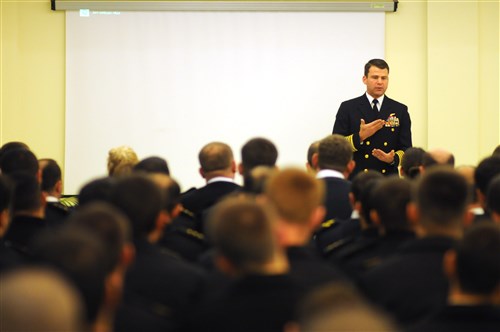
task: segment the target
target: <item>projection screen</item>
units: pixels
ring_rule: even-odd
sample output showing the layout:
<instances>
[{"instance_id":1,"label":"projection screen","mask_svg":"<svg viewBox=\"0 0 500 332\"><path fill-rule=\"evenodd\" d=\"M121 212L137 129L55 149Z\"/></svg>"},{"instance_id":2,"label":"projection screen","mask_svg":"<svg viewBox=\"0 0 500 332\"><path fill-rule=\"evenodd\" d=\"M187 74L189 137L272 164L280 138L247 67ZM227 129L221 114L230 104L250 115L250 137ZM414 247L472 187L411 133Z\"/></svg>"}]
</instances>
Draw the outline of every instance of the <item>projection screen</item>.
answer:
<instances>
[{"instance_id":1,"label":"projection screen","mask_svg":"<svg viewBox=\"0 0 500 332\"><path fill-rule=\"evenodd\" d=\"M141 158L155 155L167 159L173 177L179 181L183 190L205 184L198 172L198 153L202 146L211 141L224 141L232 147L236 161L240 162L240 147L252 137L264 137L273 141L279 149L278 167L304 167L307 149L311 143L331 133L336 113L341 101L361 95L365 90L362 80L364 64L370 59L384 57L384 13L308 12L125 12L67 11L66 16L66 97L65 194L75 194L88 181L106 174L107 153L111 148L123 145L131 146Z\"/></svg>"}]
</instances>

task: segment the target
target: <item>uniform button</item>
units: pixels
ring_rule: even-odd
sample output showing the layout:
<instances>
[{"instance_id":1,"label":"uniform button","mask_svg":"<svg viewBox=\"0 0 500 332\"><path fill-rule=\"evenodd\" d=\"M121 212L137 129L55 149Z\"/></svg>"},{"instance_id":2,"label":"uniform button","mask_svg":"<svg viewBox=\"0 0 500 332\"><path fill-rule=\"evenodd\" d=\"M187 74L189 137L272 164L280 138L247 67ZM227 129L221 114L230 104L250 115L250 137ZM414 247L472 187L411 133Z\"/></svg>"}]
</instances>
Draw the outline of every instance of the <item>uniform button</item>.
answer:
<instances>
[{"instance_id":1,"label":"uniform button","mask_svg":"<svg viewBox=\"0 0 500 332\"><path fill-rule=\"evenodd\" d=\"M396 130L393 128L390 130L393 132Z\"/></svg>"},{"instance_id":2,"label":"uniform button","mask_svg":"<svg viewBox=\"0 0 500 332\"><path fill-rule=\"evenodd\" d=\"M369 158L369 154L365 154L365 159L368 159Z\"/></svg>"},{"instance_id":3,"label":"uniform button","mask_svg":"<svg viewBox=\"0 0 500 332\"><path fill-rule=\"evenodd\" d=\"M370 145L370 141L368 141L367 140L366 145Z\"/></svg>"},{"instance_id":4,"label":"uniform button","mask_svg":"<svg viewBox=\"0 0 500 332\"><path fill-rule=\"evenodd\" d=\"M382 173L385 174L386 172L386 170L384 169L382 169Z\"/></svg>"},{"instance_id":5,"label":"uniform button","mask_svg":"<svg viewBox=\"0 0 500 332\"><path fill-rule=\"evenodd\" d=\"M383 145L386 146L389 144L386 142L384 142Z\"/></svg>"},{"instance_id":6,"label":"uniform button","mask_svg":"<svg viewBox=\"0 0 500 332\"><path fill-rule=\"evenodd\" d=\"M364 169L364 172L368 172L368 169Z\"/></svg>"}]
</instances>

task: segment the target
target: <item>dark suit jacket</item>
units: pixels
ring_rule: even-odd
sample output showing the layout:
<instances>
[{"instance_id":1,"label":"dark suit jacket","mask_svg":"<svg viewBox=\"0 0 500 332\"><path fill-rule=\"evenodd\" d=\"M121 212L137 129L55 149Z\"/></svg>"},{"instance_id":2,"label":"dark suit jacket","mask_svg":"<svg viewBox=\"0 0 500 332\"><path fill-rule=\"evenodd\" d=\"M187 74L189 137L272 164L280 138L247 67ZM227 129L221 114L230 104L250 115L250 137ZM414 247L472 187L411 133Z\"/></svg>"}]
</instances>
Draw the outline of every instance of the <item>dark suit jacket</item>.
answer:
<instances>
[{"instance_id":1,"label":"dark suit jacket","mask_svg":"<svg viewBox=\"0 0 500 332\"><path fill-rule=\"evenodd\" d=\"M202 271L196 269L165 250L144 240L135 240L136 250L136 260L127 273L124 288L124 300L125 312L131 308L142 308L147 315L153 314L156 320L175 329L185 323L186 315L193 304L197 302L199 296L202 292L205 280ZM132 317L142 314L135 311L135 315L128 315L118 314L118 319L122 319L116 326L129 326L129 330L134 330L129 325L142 323L131 321ZM149 319L145 326L154 326L153 321ZM142 330L140 325L136 327Z\"/></svg>"},{"instance_id":2,"label":"dark suit jacket","mask_svg":"<svg viewBox=\"0 0 500 332\"><path fill-rule=\"evenodd\" d=\"M345 136L353 146L356 165L354 172L352 172L351 177L361 171L368 169L373 169L386 174L397 174L397 167L400 163L405 150L412 146L411 129L411 122L407 106L385 96L383 103L379 112L373 111L367 97L364 93L362 96L346 101L341 104L336 116L336 120L333 129L333 133ZM389 122L385 126L372 136L368 138L361 144L359 136L360 122L363 118L366 124L377 119L382 119ZM395 161L395 165L392 166L373 157L371 153L375 147L389 153L392 149L396 152Z\"/></svg>"},{"instance_id":3,"label":"dark suit jacket","mask_svg":"<svg viewBox=\"0 0 500 332\"><path fill-rule=\"evenodd\" d=\"M21 254L23 258L25 258L29 260L33 258L34 254L32 247L33 241L40 233L48 228L46 221L43 219L35 217L20 215L13 216L13 218L4 239L5 245Z\"/></svg>"},{"instance_id":4,"label":"dark suit jacket","mask_svg":"<svg viewBox=\"0 0 500 332\"><path fill-rule=\"evenodd\" d=\"M352 209L351 205L349 201L349 194L351 187L351 182L344 179L333 177L326 177L321 179L325 182L326 189L325 206L327 211L324 220L327 221L331 219L341 219L345 220L351 218Z\"/></svg>"},{"instance_id":5,"label":"dark suit jacket","mask_svg":"<svg viewBox=\"0 0 500 332\"><path fill-rule=\"evenodd\" d=\"M361 288L369 298L393 315L403 327L415 323L442 309L446 305L448 290L448 282L443 271L443 257L445 252L454 246L455 240L445 237L427 237L408 242L400 248L399 253L366 273L361 280Z\"/></svg>"}]
</instances>

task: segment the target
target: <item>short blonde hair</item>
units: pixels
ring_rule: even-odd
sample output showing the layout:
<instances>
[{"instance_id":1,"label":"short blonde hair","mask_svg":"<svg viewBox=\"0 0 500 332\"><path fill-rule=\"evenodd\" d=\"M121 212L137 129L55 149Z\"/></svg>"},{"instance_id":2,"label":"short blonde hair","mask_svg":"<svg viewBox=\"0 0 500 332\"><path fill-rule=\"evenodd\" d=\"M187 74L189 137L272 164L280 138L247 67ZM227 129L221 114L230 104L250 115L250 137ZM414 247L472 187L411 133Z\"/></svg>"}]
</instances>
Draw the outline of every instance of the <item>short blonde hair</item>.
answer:
<instances>
[{"instance_id":1,"label":"short blonde hair","mask_svg":"<svg viewBox=\"0 0 500 332\"><path fill-rule=\"evenodd\" d=\"M273 204L279 217L291 222L304 223L308 221L315 209L323 203L325 191L324 184L305 171L292 168L280 171L269 179L266 188L266 195L271 203Z\"/></svg>"},{"instance_id":2,"label":"short blonde hair","mask_svg":"<svg viewBox=\"0 0 500 332\"><path fill-rule=\"evenodd\" d=\"M127 175L131 173L133 168L139 161L138 157L134 150L130 147L126 146L122 146L110 149L109 151L107 164L108 172L109 176L118 176Z\"/></svg>"}]
</instances>

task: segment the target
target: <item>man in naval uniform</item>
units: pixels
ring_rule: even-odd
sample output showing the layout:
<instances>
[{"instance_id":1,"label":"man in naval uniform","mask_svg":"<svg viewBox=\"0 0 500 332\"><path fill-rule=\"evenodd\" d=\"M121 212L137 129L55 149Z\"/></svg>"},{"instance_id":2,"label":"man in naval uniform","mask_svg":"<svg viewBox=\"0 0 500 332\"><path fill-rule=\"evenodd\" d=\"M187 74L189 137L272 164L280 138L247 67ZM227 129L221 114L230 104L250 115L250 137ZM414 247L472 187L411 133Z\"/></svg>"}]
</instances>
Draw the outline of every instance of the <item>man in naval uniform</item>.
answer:
<instances>
[{"instance_id":1,"label":"man in naval uniform","mask_svg":"<svg viewBox=\"0 0 500 332\"><path fill-rule=\"evenodd\" d=\"M389 74L389 66L383 59L372 59L365 66L363 81L367 88L366 93L359 97L346 101L341 104L336 116L336 120L333 129L333 133L345 136L352 146L356 166L350 177L362 171L372 169L387 175L398 174L398 167L407 148L412 146L411 131L411 122L407 106L387 97L385 93L388 86Z\"/></svg>"}]
</instances>

